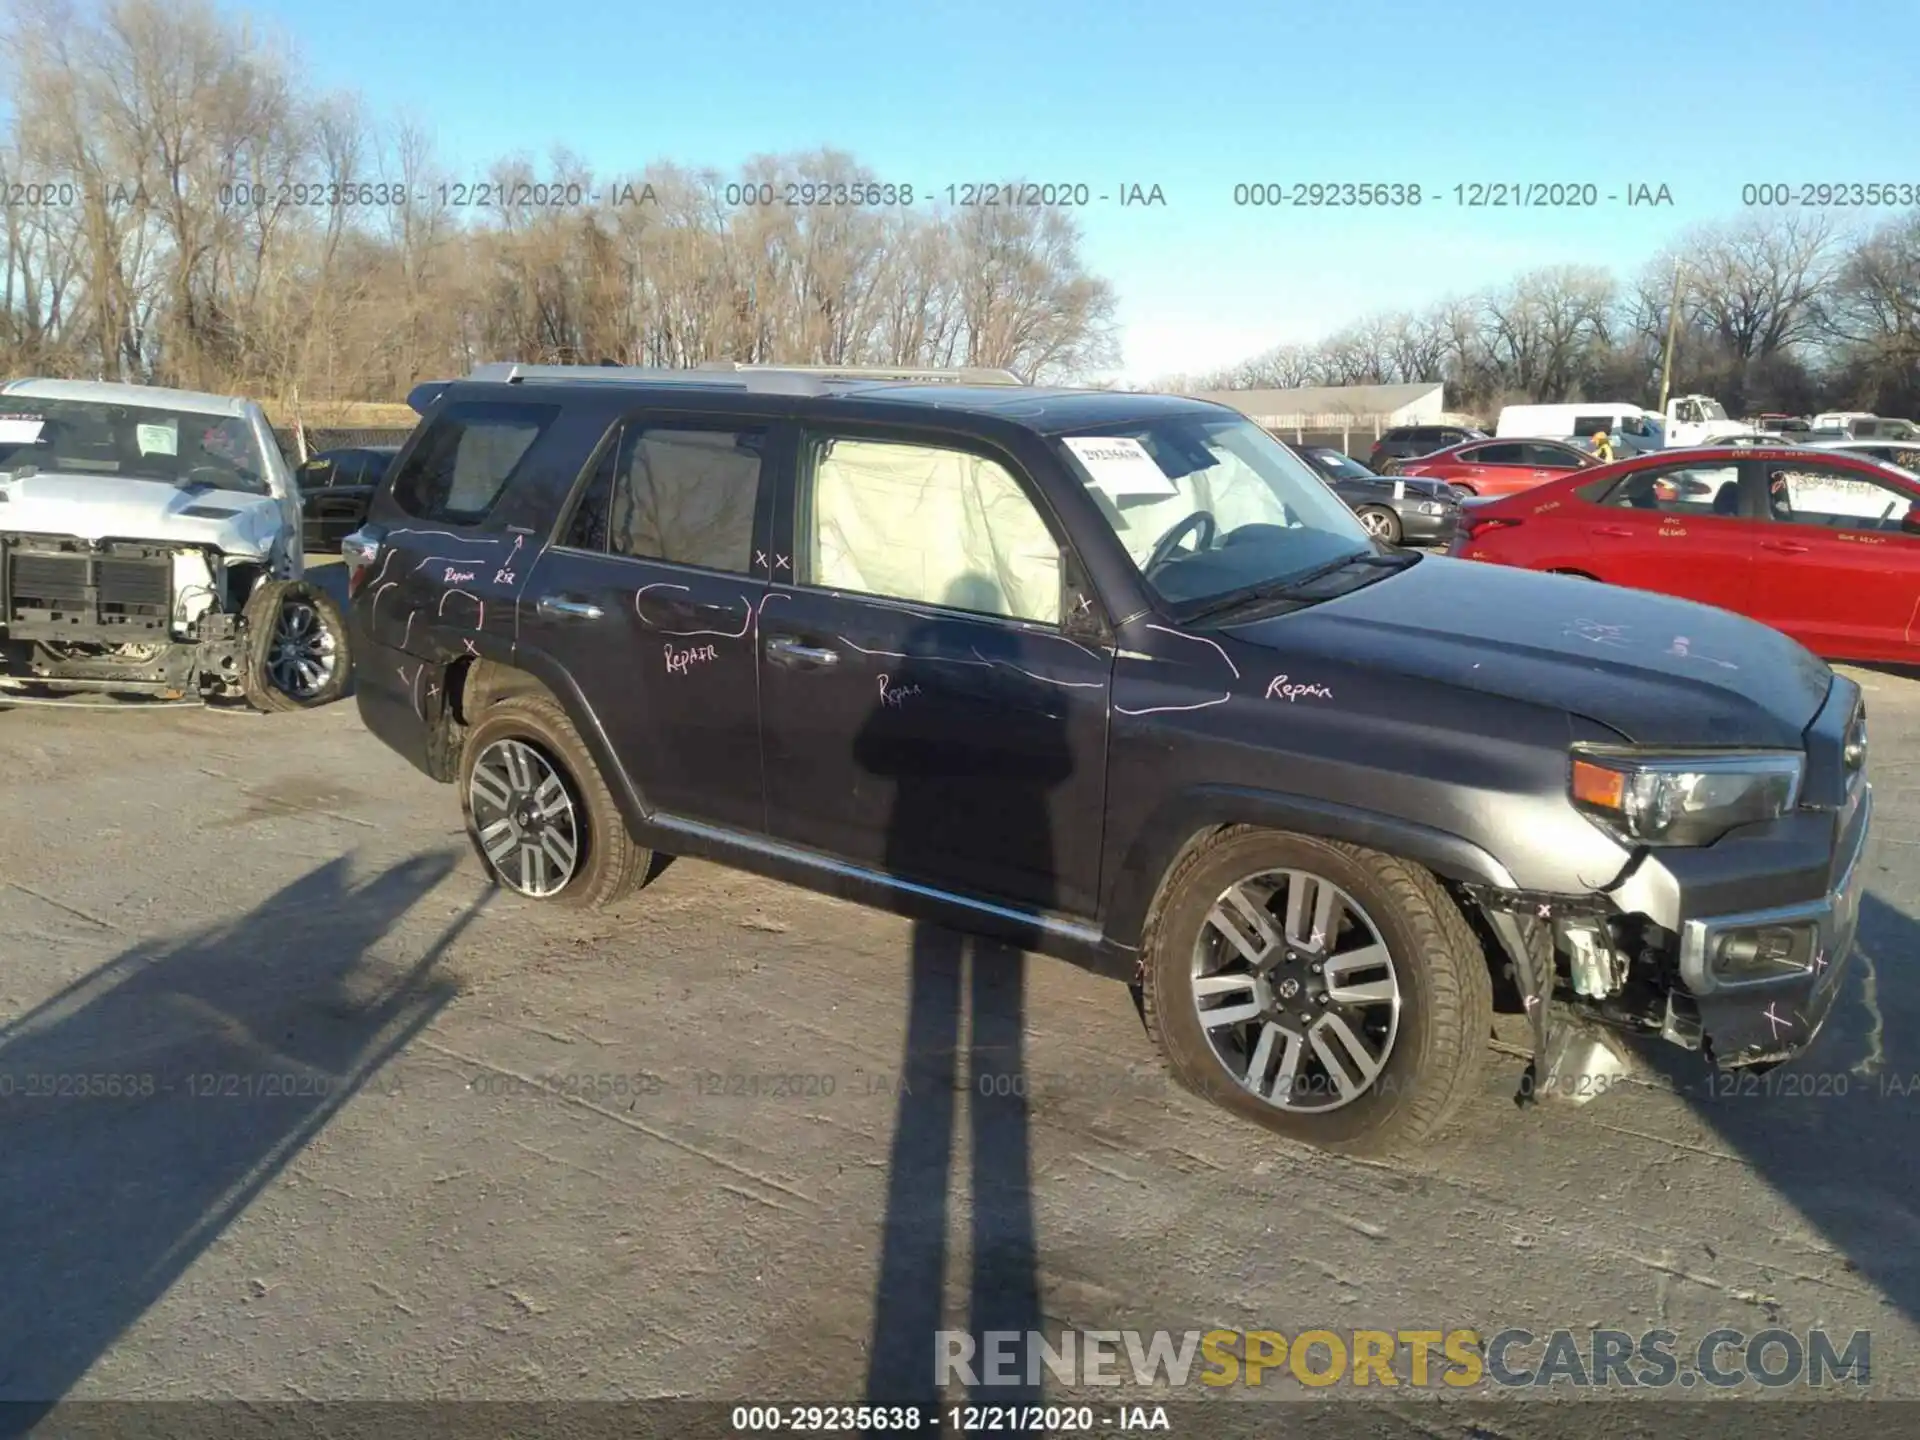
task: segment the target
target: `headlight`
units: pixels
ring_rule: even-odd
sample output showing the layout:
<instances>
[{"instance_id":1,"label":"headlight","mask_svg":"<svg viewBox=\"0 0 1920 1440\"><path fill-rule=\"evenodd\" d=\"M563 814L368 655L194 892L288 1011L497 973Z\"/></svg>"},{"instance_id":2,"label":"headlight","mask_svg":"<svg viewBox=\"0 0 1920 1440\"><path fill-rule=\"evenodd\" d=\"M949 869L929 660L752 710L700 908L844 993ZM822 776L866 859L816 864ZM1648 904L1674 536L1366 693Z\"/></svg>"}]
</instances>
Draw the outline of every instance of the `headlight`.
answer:
<instances>
[{"instance_id":1,"label":"headlight","mask_svg":"<svg viewBox=\"0 0 1920 1440\"><path fill-rule=\"evenodd\" d=\"M1425 516L1440 516L1443 512L1443 506L1436 502L1429 501L1422 503L1419 507L1419 513Z\"/></svg>"},{"instance_id":2,"label":"headlight","mask_svg":"<svg viewBox=\"0 0 1920 1440\"><path fill-rule=\"evenodd\" d=\"M1797 802L1803 775L1803 756L1796 752L1759 752L1682 755L1660 755L1585 750L1572 756L1570 790L1574 805L1601 826L1628 843L1671 846L1707 846L1735 827L1771 820L1791 810Z\"/></svg>"}]
</instances>

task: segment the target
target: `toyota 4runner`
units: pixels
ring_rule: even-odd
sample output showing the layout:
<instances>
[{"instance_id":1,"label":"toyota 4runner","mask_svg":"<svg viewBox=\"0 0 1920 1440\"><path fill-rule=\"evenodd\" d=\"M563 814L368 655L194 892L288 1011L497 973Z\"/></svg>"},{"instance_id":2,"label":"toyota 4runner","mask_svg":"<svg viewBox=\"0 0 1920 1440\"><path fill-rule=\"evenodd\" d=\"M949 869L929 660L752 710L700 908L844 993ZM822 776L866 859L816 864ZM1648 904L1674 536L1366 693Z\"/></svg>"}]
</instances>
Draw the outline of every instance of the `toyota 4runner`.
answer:
<instances>
[{"instance_id":1,"label":"toyota 4runner","mask_svg":"<svg viewBox=\"0 0 1920 1440\"><path fill-rule=\"evenodd\" d=\"M1495 989L1532 1027L1522 1094L1583 1094L1632 1060L1621 1033L1663 1037L1724 1067L1773 1065L1806 1047L1830 1010L1854 937L1871 803L1861 689L1778 632L1718 610L1625 589L1411 553L1378 543L1303 462L1237 412L1188 398L1027 387L1005 373L859 373L728 366L662 371L498 365L414 392L422 420L347 546L364 723L433 779L455 784L472 842L497 884L551 903L600 906L645 883L657 854L698 856L1077 961L1130 983L1159 1053L1182 1084L1282 1134L1348 1152L1395 1149L1430 1135L1471 1092L1490 1046Z\"/></svg>"}]
</instances>

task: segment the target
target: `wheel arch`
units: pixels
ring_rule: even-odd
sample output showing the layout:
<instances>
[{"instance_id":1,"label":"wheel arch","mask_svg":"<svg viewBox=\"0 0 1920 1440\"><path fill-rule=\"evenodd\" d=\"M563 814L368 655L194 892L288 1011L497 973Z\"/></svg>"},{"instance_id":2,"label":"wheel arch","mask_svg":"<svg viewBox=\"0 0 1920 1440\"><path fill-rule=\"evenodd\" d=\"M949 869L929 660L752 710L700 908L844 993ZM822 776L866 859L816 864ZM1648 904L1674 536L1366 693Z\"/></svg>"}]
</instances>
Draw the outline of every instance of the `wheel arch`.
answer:
<instances>
[{"instance_id":1,"label":"wheel arch","mask_svg":"<svg viewBox=\"0 0 1920 1440\"><path fill-rule=\"evenodd\" d=\"M1108 882L1105 931L1108 942L1136 950L1149 914L1160 899L1167 878L1190 849L1223 830L1245 826L1358 845L1421 864L1445 881L1513 889L1516 880L1497 858L1472 840L1407 818L1303 796L1223 785L1197 787L1171 797L1150 815Z\"/></svg>"},{"instance_id":2,"label":"wheel arch","mask_svg":"<svg viewBox=\"0 0 1920 1440\"><path fill-rule=\"evenodd\" d=\"M432 733L431 754L436 766L436 778L452 781L457 771L461 739L488 707L511 696L533 694L552 700L568 718L608 787L632 833L640 835L649 824L651 812L596 715L567 670L538 651L517 648L512 663L485 657L463 656L448 664L445 687L448 703Z\"/></svg>"}]
</instances>

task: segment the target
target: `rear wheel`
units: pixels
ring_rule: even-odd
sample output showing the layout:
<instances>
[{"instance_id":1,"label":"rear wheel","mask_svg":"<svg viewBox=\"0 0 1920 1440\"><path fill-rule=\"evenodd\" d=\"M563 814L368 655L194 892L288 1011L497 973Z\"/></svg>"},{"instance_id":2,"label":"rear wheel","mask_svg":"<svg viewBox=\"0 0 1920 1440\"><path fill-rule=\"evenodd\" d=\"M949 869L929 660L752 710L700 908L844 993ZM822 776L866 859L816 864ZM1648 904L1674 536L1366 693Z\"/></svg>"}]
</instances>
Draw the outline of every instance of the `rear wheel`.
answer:
<instances>
[{"instance_id":1,"label":"rear wheel","mask_svg":"<svg viewBox=\"0 0 1920 1440\"><path fill-rule=\"evenodd\" d=\"M242 686L247 700L256 710L289 711L316 708L342 698L351 679L351 645L348 628L338 605L322 589L303 581L269 581L256 587L242 610L247 653Z\"/></svg>"},{"instance_id":2,"label":"rear wheel","mask_svg":"<svg viewBox=\"0 0 1920 1440\"><path fill-rule=\"evenodd\" d=\"M1368 506L1356 512L1358 519L1368 534L1387 544L1398 545L1402 538L1402 528L1398 516L1389 508Z\"/></svg>"},{"instance_id":3,"label":"rear wheel","mask_svg":"<svg viewBox=\"0 0 1920 1440\"><path fill-rule=\"evenodd\" d=\"M1377 852L1297 835L1237 827L1194 846L1170 874L1143 935L1144 979L1140 1001L1148 1029L1175 1078L1202 1097L1289 1138L1345 1153L1378 1154L1412 1146L1442 1128L1477 1085L1492 1024L1491 978L1484 954L1456 903L1425 868Z\"/></svg>"},{"instance_id":4,"label":"rear wheel","mask_svg":"<svg viewBox=\"0 0 1920 1440\"><path fill-rule=\"evenodd\" d=\"M598 909L614 903L657 873L651 852L633 843L619 808L574 727L556 702L542 695L521 694L502 699L486 709L465 738L457 781L468 835L492 880L522 896L565 906Z\"/></svg>"}]
</instances>

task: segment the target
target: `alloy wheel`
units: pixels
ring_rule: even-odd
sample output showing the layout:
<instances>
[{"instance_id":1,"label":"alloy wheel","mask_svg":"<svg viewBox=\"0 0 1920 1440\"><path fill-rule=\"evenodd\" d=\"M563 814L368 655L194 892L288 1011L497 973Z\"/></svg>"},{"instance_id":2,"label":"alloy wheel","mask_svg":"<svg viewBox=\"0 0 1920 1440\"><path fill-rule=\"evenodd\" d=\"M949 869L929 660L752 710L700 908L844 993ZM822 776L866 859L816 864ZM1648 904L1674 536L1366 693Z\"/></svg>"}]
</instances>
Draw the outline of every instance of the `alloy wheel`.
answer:
<instances>
[{"instance_id":1,"label":"alloy wheel","mask_svg":"<svg viewBox=\"0 0 1920 1440\"><path fill-rule=\"evenodd\" d=\"M1298 869L1248 875L1222 892L1206 915L1192 957L1192 990L1199 1019L1217 1060L1239 1084L1267 1104L1292 1113L1324 1113L1349 1105L1372 1090L1388 1060L1397 1037L1402 1001L1399 973L1377 925L1352 895L1323 877Z\"/></svg>"},{"instance_id":2,"label":"alloy wheel","mask_svg":"<svg viewBox=\"0 0 1920 1440\"><path fill-rule=\"evenodd\" d=\"M1390 528L1388 519L1384 514L1377 512L1368 512L1359 517L1363 527L1367 533L1376 537L1383 537L1388 534Z\"/></svg>"},{"instance_id":3,"label":"alloy wheel","mask_svg":"<svg viewBox=\"0 0 1920 1440\"><path fill-rule=\"evenodd\" d=\"M560 892L574 878L580 857L581 829L576 801L564 777L538 749L519 739L500 739L489 745L475 759L468 785L473 828L481 848L504 885L531 898L548 898Z\"/></svg>"},{"instance_id":4,"label":"alloy wheel","mask_svg":"<svg viewBox=\"0 0 1920 1440\"><path fill-rule=\"evenodd\" d=\"M321 692L333 678L339 662L337 639L325 624L316 606L306 599L288 599L280 610L266 664L268 676L275 687L290 696L304 701Z\"/></svg>"}]
</instances>

